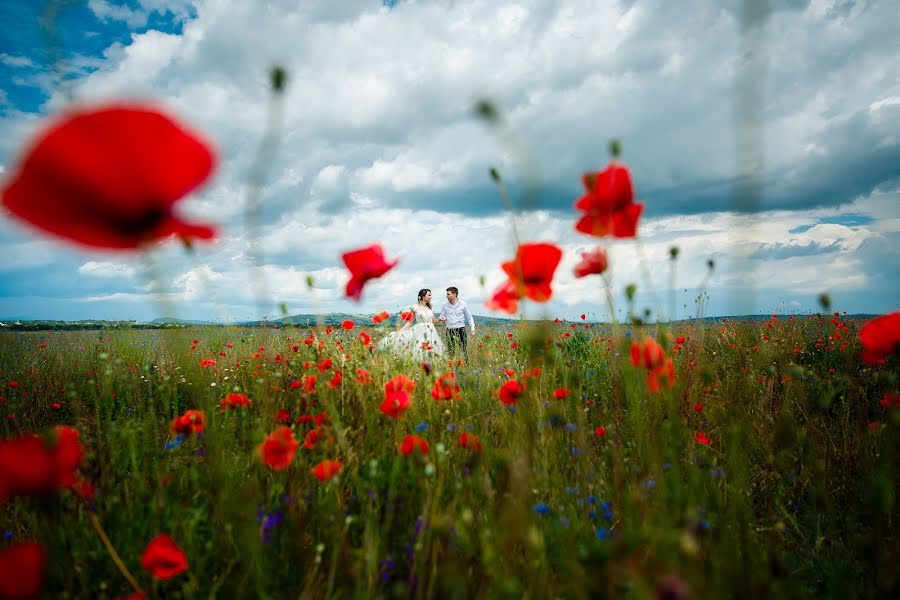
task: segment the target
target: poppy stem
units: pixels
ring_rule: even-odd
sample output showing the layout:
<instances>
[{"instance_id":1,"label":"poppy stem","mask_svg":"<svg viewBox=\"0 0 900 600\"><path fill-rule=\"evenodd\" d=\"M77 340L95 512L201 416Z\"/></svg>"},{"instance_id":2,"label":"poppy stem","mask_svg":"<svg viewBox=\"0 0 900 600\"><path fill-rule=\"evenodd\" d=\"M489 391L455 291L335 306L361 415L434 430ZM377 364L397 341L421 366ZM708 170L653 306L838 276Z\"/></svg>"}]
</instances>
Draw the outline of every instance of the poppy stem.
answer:
<instances>
[{"instance_id":1,"label":"poppy stem","mask_svg":"<svg viewBox=\"0 0 900 600\"><path fill-rule=\"evenodd\" d=\"M115 564L136 592L143 596L145 593L137 581L124 564L109 539L96 516L93 512L89 512L88 517L92 526L99 536L101 541L110 555Z\"/></svg>"}]
</instances>

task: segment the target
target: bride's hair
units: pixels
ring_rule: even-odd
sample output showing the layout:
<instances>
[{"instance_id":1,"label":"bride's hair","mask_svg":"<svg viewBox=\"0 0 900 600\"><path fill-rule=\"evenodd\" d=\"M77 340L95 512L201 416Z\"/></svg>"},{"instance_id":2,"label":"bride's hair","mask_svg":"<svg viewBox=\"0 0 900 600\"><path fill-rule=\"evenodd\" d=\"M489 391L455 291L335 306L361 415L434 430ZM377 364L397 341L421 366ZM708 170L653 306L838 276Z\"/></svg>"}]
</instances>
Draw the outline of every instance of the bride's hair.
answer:
<instances>
[{"instance_id":1,"label":"bride's hair","mask_svg":"<svg viewBox=\"0 0 900 600\"><path fill-rule=\"evenodd\" d=\"M421 289L418 293L417 298L417 302L421 302L426 295L428 293L432 290L429 289ZM431 310L432 306L430 302L429 302L425 305Z\"/></svg>"}]
</instances>

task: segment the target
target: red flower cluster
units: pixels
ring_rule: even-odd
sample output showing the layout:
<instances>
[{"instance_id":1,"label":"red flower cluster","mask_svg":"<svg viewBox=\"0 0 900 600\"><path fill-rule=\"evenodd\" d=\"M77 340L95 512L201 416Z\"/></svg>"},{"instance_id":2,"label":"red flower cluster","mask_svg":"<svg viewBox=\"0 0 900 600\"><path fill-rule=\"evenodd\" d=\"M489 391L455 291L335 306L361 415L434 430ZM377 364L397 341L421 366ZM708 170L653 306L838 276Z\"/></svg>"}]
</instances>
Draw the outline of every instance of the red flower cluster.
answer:
<instances>
[{"instance_id":1,"label":"red flower cluster","mask_svg":"<svg viewBox=\"0 0 900 600\"><path fill-rule=\"evenodd\" d=\"M207 423L206 417L203 411L193 409L189 409L182 415L173 419L170 425L170 434L188 436L192 434L198 434L202 433Z\"/></svg>"},{"instance_id":2,"label":"red flower cluster","mask_svg":"<svg viewBox=\"0 0 900 600\"><path fill-rule=\"evenodd\" d=\"M79 430L66 426L58 426L55 430L55 445L49 447L43 439L34 434L30 434L0 442L0 502L19 496L36 496L52 494L58 490L75 488L80 482L76 475L77 470L83 462L84 451L79 441Z\"/></svg>"},{"instance_id":3,"label":"red flower cluster","mask_svg":"<svg viewBox=\"0 0 900 600\"><path fill-rule=\"evenodd\" d=\"M859 338L864 348L860 359L865 363L871 365L884 364L886 356L897 353L900 348L900 311L878 317L867 323L859 333Z\"/></svg>"},{"instance_id":4,"label":"red flower cluster","mask_svg":"<svg viewBox=\"0 0 900 600\"><path fill-rule=\"evenodd\" d=\"M223 410L235 408L241 406L248 406L253 403L245 394L237 393L230 393L219 403Z\"/></svg>"},{"instance_id":5,"label":"red flower cluster","mask_svg":"<svg viewBox=\"0 0 900 600\"><path fill-rule=\"evenodd\" d=\"M375 315L372 320L374 324L378 324L383 321L388 319L391 317L387 311L383 311Z\"/></svg>"},{"instance_id":6,"label":"red flower cluster","mask_svg":"<svg viewBox=\"0 0 900 600\"><path fill-rule=\"evenodd\" d=\"M562 249L550 243L524 243L519 245L514 259L500 265L509 278L506 282L496 289L493 295L485 304L490 309L513 314L517 309L519 299L526 297L536 302L545 302L552 297L551 283L556 269L562 257Z\"/></svg>"},{"instance_id":7,"label":"red flower cluster","mask_svg":"<svg viewBox=\"0 0 900 600\"><path fill-rule=\"evenodd\" d=\"M482 446L477 436L467 432L462 432L456 443L457 446L471 450L477 453L482 453Z\"/></svg>"},{"instance_id":8,"label":"red flower cluster","mask_svg":"<svg viewBox=\"0 0 900 600\"><path fill-rule=\"evenodd\" d=\"M434 400L458 400L460 397L460 389L455 380L455 371L442 374L437 380L431 390L431 395Z\"/></svg>"},{"instance_id":9,"label":"red flower cluster","mask_svg":"<svg viewBox=\"0 0 900 600\"><path fill-rule=\"evenodd\" d=\"M519 399L525 392L525 385L514 379L510 379L503 384L498 391L498 395L501 402L508 406L515 405Z\"/></svg>"},{"instance_id":10,"label":"red flower cluster","mask_svg":"<svg viewBox=\"0 0 900 600\"><path fill-rule=\"evenodd\" d=\"M558 388L554 390L553 394L556 399L561 399L565 398L571 394L570 390L566 388Z\"/></svg>"},{"instance_id":11,"label":"red flower cluster","mask_svg":"<svg viewBox=\"0 0 900 600\"><path fill-rule=\"evenodd\" d=\"M280 426L273 431L270 435L266 437L259 447L260 454L262 462L275 470L283 470L290 466L299 446L299 442L293 436L290 427L284 426Z\"/></svg>"},{"instance_id":12,"label":"red flower cluster","mask_svg":"<svg viewBox=\"0 0 900 600\"><path fill-rule=\"evenodd\" d=\"M392 262L387 262L382 247L377 244L342 254L342 258L351 275L351 277L346 286L346 295L356 301L360 300L363 288L367 281L382 276L398 264L399 259Z\"/></svg>"},{"instance_id":13,"label":"red flower cluster","mask_svg":"<svg viewBox=\"0 0 900 600\"><path fill-rule=\"evenodd\" d=\"M675 380L674 366L671 360L665 356L665 350L653 339L647 336L643 341L633 343L631 347L631 359L633 366L648 370L647 381L648 388L652 393L660 389L659 377L663 375L669 387L673 387Z\"/></svg>"},{"instance_id":14,"label":"red flower cluster","mask_svg":"<svg viewBox=\"0 0 900 600\"><path fill-rule=\"evenodd\" d=\"M427 455L429 452L429 446L426 440L416 435L406 435L405 437L398 447L400 454L408 456L418 451L421 455Z\"/></svg>"},{"instance_id":15,"label":"red flower cluster","mask_svg":"<svg viewBox=\"0 0 900 600\"><path fill-rule=\"evenodd\" d=\"M165 534L160 534L149 542L141 558L141 567L158 579L168 579L185 571L188 566L186 554L171 537Z\"/></svg>"},{"instance_id":16,"label":"red flower cluster","mask_svg":"<svg viewBox=\"0 0 900 600\"><path fill-rule=\"evenodd\" d=\"M38 598L42 591L44 575L47 558L46 553L41 545L35 542L28 542L14 545L0 551L0 598L19 599Z\"/></svg>"},{"instance_id":17,"label":"red flower cluster","mask_svg":"<svg viewBox=\"0 0 900 600\"><path fill-rule=\"evenodd\" d=\"M581 260L574 268L574 274L576 278L581 278L591 274L602 274L608 267L608 258L604 249L599 246L590 251L581 253ZM585 320L585 314L580 317Z\"/></svg>"},{"instance_id":18,"label":"red flower cluster","mask_svg":"<svg viewBox=\"0 0 900 600\"><path fill-rule=\"evenodd\" d=\"M75 111L43 132L24 157L2 193L2 202L12 213L43 231L89 247L123 249L136 249L146 243L173 235L189 238L211 239L216 234L213 227L184 221L173 213L174 205L208 178L215 162L212 151L205 142L155 109L137 105L114 105L106 107Z\"/></svg>"},{"instance_id":19,"label":"red flower cluster","mask_svg":"<svg viewBox=\"0 0 900 600\"><path fill-rule=\"evenodd\" d=\"M643 209L643 204L635 203L632 183L628 169L612 162L604 171L584 174L582 180L587 192L575 204L575 208L585 213L577 222L575 227L579 232L597 237L603 237L609 235L622 238L635 237L637 224Z\"/></svg>"},{"instance_id":20,"label":"red flower cluster","mask_svg":"<svg viewBox=\"0 0 900 600\"><path fill-rule=\"evenodd\" d=\"M337 473L341 471L343 467L343 463L331 460L324 460L315 467L310 470L310 473L316 477L321 482L322 482L332 479Z\"/></svg>"}]
</instances>

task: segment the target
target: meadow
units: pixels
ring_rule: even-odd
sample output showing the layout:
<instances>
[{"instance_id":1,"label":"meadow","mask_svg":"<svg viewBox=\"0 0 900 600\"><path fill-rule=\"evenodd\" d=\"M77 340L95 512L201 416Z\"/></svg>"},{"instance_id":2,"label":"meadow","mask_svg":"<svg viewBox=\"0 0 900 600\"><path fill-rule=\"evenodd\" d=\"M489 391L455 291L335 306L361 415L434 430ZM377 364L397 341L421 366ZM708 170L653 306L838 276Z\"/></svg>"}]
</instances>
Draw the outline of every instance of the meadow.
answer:
<instances>
[{"instance_id":1,"label":"meadow","mask_svg":"<svg viewBox=\"0 0 900 600\"><path fill-rule=\"evenodd\" d=\"M860 361L859 322L837 314L775 315L769 320L636 325L551 321L479 328L467 360L436 358L423 364L378 353L373 344L395 326L362 321L333 327L191 327L161 330L110 330L0 333L0 434L7 444L34 431L47 449L81 446L64 465L69 477L35 494L12 493L0 512L0 531L10 544L36 539L46 551L45 597L119 598L139 593L148 598L246 597L359 598L817 597L885 597L897 591L896 481L900 418L896 355L875 366Z\"/></svg>"}]
</instances>

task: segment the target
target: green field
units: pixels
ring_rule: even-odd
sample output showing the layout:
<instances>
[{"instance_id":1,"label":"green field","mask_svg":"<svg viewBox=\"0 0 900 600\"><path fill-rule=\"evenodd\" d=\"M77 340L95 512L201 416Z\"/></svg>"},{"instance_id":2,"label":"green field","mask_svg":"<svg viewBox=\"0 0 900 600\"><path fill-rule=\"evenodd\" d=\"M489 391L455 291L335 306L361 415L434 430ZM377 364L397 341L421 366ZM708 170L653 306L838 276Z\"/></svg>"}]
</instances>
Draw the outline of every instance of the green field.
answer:
<instances>
[{"instance_id":1,"label":"green field","mask_svg":"<svg viewBox=\"0 0 900 600\"><path fill-rule=\"evenodd\" d=\"M147 598L335 598L340 597L491 598L685 597L884 597L900 587L896 503L900 409L896 404L898 357L876 368L860 363L859 323L823 314L767 320L683 323L669 327L555 323L481 327L465 364L436 358L425 366L378 353L357 338L363 330L375 341L394 328L360 323L351 329L189 327L177 330L114 330L1 333L0 338L0 434L5 441L35 431L51 442L55 425L76 426L85 454L77 478L94 486L93 493L69 490L11 498L0 513L0 532L11 542L37 539L49 552L44 597L116 598L135 592L98 533L102 531ZM167 533L185 553L188 568L172 577L156 580L140 563L149 540ZM674 384L661 372L658 391L649 391L648 369L632 363L631 344L648 336L658 339L674 366ZM276 470L262 462L259 444L284 423L301 446L287 468ZM416 382L408 412L396 419L381 413L386 381L403 374ZM204 412L203 433L177 437L169 430L172 420L193 408ZM460 398L436 401L430 394L439 376L453 371ZM327 458L344 464L331 480L319 481L310 470ZM402 455L397 448L410 433L426 440L429 452ZM508 406L497 393L511 378L524 384L525 392ZM245 393L251 404L224 410L220 403L230 393ZM459 442L463 434L477 436L482 451ZM302 447L317 426L314 448Z\"/></svg>"}]
</instances>

